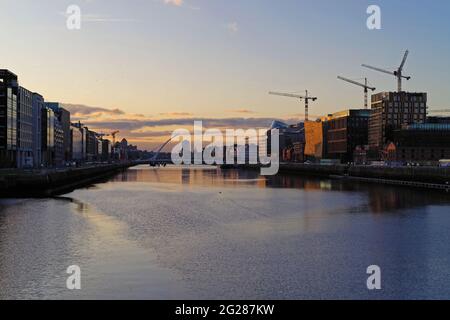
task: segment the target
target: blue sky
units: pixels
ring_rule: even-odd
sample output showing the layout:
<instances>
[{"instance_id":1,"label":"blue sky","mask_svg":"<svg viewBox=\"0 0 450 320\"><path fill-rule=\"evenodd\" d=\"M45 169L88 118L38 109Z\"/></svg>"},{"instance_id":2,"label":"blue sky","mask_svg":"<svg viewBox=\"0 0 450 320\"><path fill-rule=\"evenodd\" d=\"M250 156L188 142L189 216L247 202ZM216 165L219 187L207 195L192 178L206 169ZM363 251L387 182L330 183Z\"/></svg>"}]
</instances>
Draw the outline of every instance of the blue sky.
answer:
<instances>
[{"instance_id":1,"label":"blue sky","mask_svg":"<svg viewBox=\"0 0 450 320\"><path fill-rule=\"evenodd\" d=\"M0 0L0 21L2 38L1 67L10 69L18 74L21 84L41 93L49 100L122 110L131 117L138 114L152 119L184 116L218 118L254 117L269 118L292 118L303 112L302 104L295 100L267 95L268 90L299 92L308 89L320 98L312 107L311 114L319 115L349 108L361 108L363 101L362 90L337 80L336 75L357 79L366 76L378 91L396 90L396 78L361 68L362 63L393 69L399 65L405 49L411 50L404 72L413 78L403 86L409 91L425 91L429 93L429 106L450 107L450 2L445 0L422 1L306 0L188 0L167 2L163 0L39 0ZM83 11L82 30L67 31L64 13L69 4L78 4ZM366 10L369 4L380 5L382 14L382 30L369 31L366 27Z\"/></svg>"}]
</instances>

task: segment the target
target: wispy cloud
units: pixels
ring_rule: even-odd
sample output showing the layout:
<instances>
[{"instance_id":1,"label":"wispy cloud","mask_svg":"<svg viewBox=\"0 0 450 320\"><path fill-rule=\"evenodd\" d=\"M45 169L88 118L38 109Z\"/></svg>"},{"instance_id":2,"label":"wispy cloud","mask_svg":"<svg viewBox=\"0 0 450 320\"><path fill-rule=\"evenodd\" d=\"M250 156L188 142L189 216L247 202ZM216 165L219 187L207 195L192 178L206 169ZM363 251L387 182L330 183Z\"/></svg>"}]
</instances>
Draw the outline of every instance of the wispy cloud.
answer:
<instances>
[{"instance_id":1,"label":"wispy cloud","mask_svg":"<svg viewBox=\"0 0 450 320\"><path fill-rule=\"evenodd\" d=\"M82 21L85 22L135 22L139 20L129 18L113 17L113 16L97 14L83 14L82 17Z\"/></svg>"},{"instance_id":2,"label":"wispy cloud","mask_svg":"<svg viewBox=\"0 0 450 320\"><path fill-rule=\"evenodd\" d=\"M229 112L234 113L248 114L252 114L256 113L255 111L247 109L232 109L234 110L229 110Z\"/></svg>"},{"instance_id":3,"label":"wispy cloud","mask_svg":"<svg viewBox=\"0 0 450 320\"><path fill-rule=\"evenodd\" d=\"M83 105L75 104L64 104L64 107L68 109L72 114L72 115L87 116L91 116L94 114L99 114L99 113L107 115L121 115L125 114L125 112L119 109L109 109L101 107L95 107Z\"/></svg>"},{"instance_id":4,"label":"wispy cloud","mask_svg":"<svg viewBox=\"0 0 450 320\"><path fill-rule=\"evenodd\" d=\"M85 23L104 23L125 22L135 22L139 21L139 20L132 18L120 17L116 17L109 15L105 14L83 13L81 15L81 21ZM60 14L66 18L68 18L69 14L65 12L60 12Z\"/></svg>"},{"instance_id":5,"label":"wispy cloud","mask_svg":"<svg viewBox=\"0 0 450 320\"><path fill-rule=\"evenodd\" d=\"M184 112L168 112L166 113L161 113L158 115L163 116L172 116L176 117L181 116L193 116L193 114L192 113Z\"/></svg>"}]
</instances>

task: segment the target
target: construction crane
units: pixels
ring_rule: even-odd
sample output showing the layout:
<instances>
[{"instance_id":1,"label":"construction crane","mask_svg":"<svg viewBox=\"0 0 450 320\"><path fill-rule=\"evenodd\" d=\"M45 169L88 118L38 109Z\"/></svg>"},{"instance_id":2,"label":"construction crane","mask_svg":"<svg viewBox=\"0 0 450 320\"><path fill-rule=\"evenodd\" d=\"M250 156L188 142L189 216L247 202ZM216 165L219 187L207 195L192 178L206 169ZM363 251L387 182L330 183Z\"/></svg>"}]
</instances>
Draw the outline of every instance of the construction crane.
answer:
<instances>
[{"instance_id":1,"label":"construction crane","mask_svg":"<svg viewBox=\"0 0 450 320\"><path fill-rule=\"evenodd\" d=\"M373 70L393 75L397 78L398 84L398 92L402 92L402 79L410 80L412 78L409 76L404 76L403 74L403 70L406 60L410 51L406 50L402 61L398 69L397 70L392 72L379 68L364 64L362 66Z\"/></svg>"},{"instance_id":2,"label":"construction crane","mask_svg":"<svg viewBox=\"0 0 450 320\"><path fill-rule=\"evenodd\" d=\"M115 145L116 141L116 135L121 132L118 130L115 131L113 131L110 135L112 136L113 140L113 145Z\"/></svg>"},{"instance_id":3,"label":"construction crane","mask_svg":"<svg viewBox=\"0 0 450 320\"><path fill-rule=\"evenodd\" d=\"M118 131L114 131L109 134L100 134L103 136L111 136L113 139L113 146L115 145L116 141L116 135L121 131L116 130Z\"/></svg>"},{"instance_id":4,"label":"construction crane","mask_svg":"<svg viewBox=\"0 0 450 320\"><path fill-rule=\"evenodd\" d=\"M310 97L308 91L309 90L304 91L306 92L305 96L298 95L294 94L286 93L273 92L269 92L270 95L275 95L289 97L293 98L297 98L305 101L305 121L308 121L309 106L309 102L310 100L315 101L319 98L315 97Z\"/></svg>"},{"instance_id":5,"label":"construction crane","mask_svg":"<svg viewBox=\"0 0 450 320\"><path fill-rule=\"evenodd\" d=\"M107 136L107 134L101 133L96 133L96 135L99 139L103 139L103 137Z\"/></svg>"},{"instance_id":6,"label":"construction crane","mask_svg":"<svg viewBox=\"0 0 450 320\"><path fill-rule=\"evenodd\" d=\"M368 89L375 91L376 89L377 88L373 87L368 86L368 82L366 77L365 79L365 83L360 83L353 80L348 79L340 76L336 77L339 79L350 83L364 88L364 105L365 109L368 109Z\"/></svg>"}]
</instances>

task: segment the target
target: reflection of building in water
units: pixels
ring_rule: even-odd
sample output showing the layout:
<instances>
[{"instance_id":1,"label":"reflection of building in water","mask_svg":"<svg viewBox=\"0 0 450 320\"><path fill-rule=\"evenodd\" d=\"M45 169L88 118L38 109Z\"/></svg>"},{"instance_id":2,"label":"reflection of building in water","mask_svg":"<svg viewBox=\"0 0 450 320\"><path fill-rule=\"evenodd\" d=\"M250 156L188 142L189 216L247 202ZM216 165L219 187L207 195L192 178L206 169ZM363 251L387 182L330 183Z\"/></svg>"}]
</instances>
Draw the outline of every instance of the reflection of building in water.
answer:
<instances>
[{"instance_id":1,"label":"reflection of building in water","mask_svg":"<svg viewBox=\"0 0 450 320\"><path fill-rule=\"evenodd\" d=\"M450 201L447 194L441 191L429 190L425 192L421 189L417 189L397 187L393 187L385 185L369 184L360 184L356 183L355 187L358 191L362 188L367 189L369 200L368 198L369 209L374 213L383 213L391 211L420 207L424 207L431 204L437 205L442 204L448 204Z\"/></svg>"}]
</instances>

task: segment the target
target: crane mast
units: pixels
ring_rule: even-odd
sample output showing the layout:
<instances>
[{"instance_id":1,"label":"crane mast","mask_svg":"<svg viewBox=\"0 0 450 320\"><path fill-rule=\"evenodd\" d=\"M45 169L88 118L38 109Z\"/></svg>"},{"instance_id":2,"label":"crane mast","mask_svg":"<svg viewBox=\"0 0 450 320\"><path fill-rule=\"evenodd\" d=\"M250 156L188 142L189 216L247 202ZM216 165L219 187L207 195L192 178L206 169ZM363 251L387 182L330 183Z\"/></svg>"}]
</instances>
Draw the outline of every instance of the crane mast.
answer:
<instances>
[{"instance_id":1,"label":"crane mast","mask_svg":"<svg viewBox=\"0 0 450 320\"><path fill-rule=\"evenodd\" d=\"M376 89L375 87L371 87L368 85L368 81L366 77L365 80L364 84L362 83L357 82L353 80L338 76L337 78L339 79L347 82L358 86L363 87L364 91L364 105L365 109L368 109L368 91L369 89L373 91L377 90Z\"/></svg>"}]
</instances>

